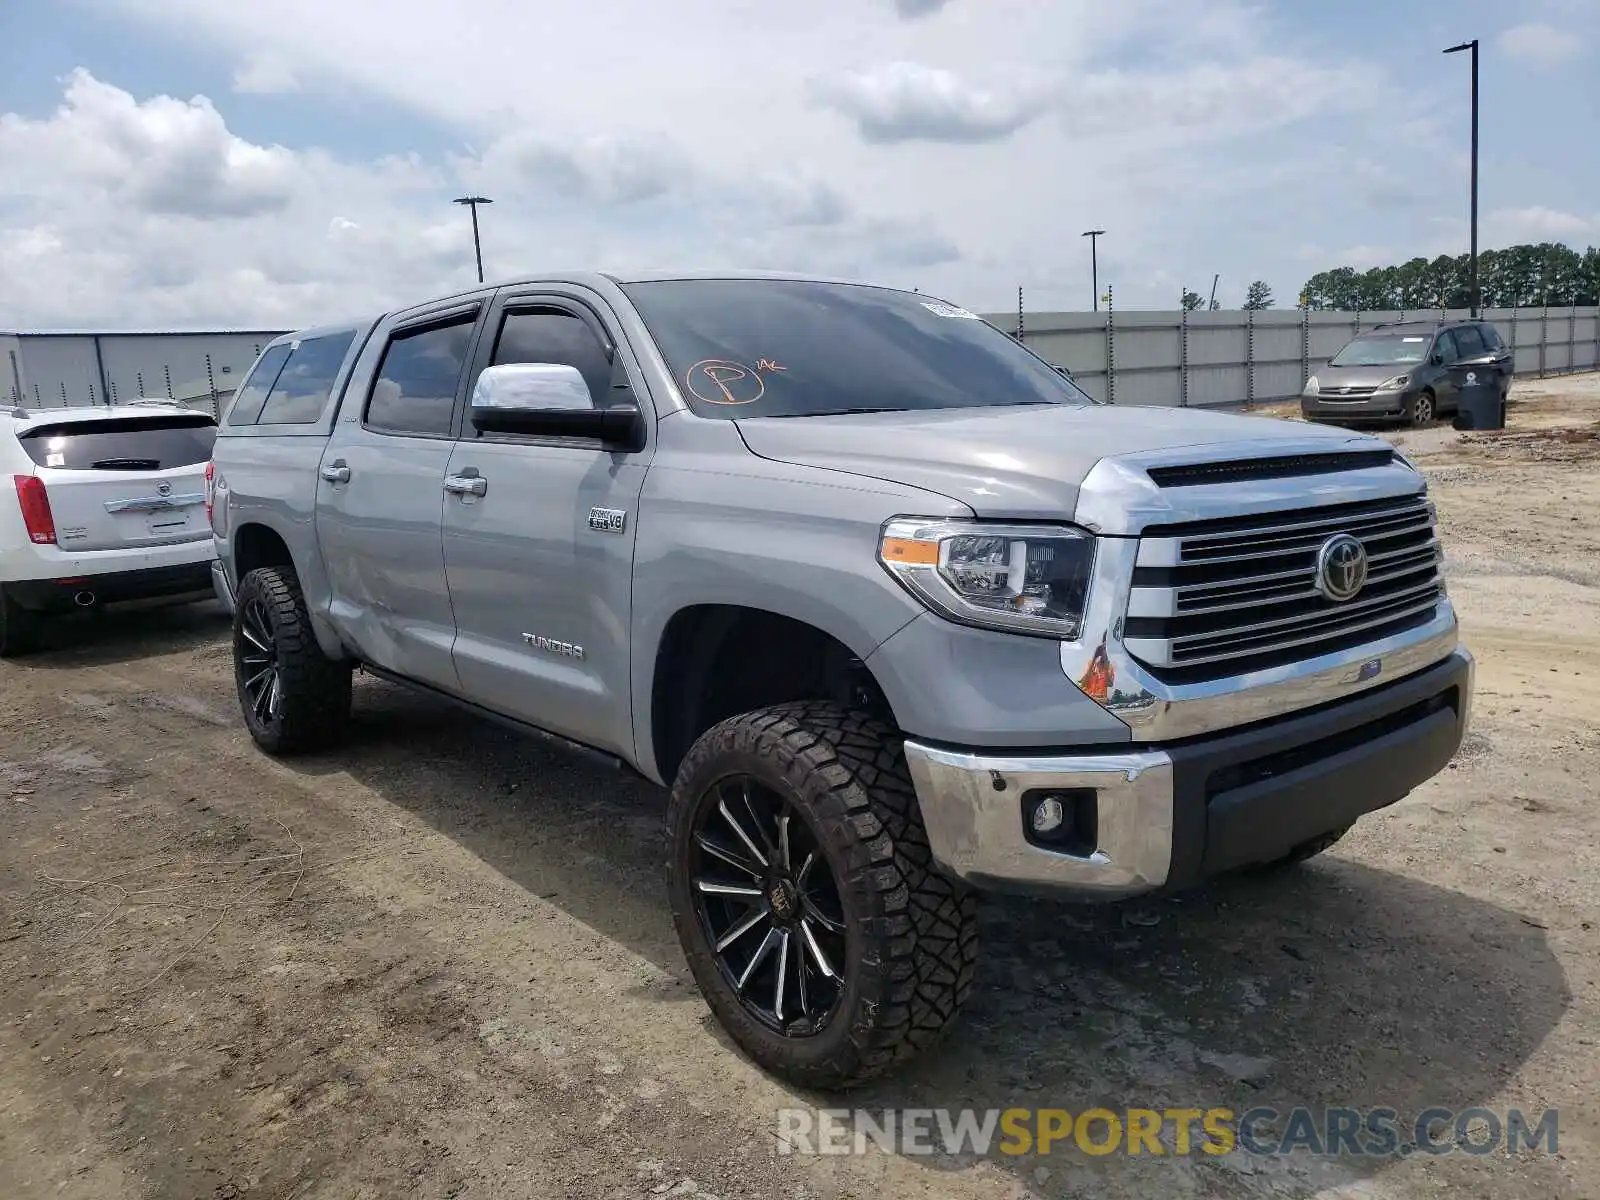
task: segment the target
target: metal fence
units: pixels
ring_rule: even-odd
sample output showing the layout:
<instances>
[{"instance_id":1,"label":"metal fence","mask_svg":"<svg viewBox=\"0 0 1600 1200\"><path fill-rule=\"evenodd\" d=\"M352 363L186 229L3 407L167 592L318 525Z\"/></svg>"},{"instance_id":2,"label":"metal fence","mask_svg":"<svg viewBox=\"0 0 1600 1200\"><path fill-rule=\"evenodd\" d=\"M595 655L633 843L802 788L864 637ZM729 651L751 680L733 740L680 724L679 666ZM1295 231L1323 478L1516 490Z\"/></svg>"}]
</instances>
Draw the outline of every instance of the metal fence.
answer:
<instances>
[{"instance_id":1,"label":"metal fence","mask_svg":"<svg viewBox=\"0 0 1600 1200\"><path fill-rule=\"evenodd\" d=\"M984 318L1007 332L1020 332L1023 342L1053 363L1066 367L1084 390L1102 400L1118 404L1197 407L1278 401L1298 397L1305 381L1355 335L1382 322L1439 319L1440 310L1365 313L1288 310L1220 311L1108 311L991 314ZM1485 309L1483 314L1515 351L1515 372L1521 377L1600 369L1600 307ZM1446 319L1467 318L1467 310L1443 312Z\"/></svg>"},{"instance_id":2,"label":"metal fence","mask_svg":"<svg viewBox=\"0 0 1600 1200\"><path fill-rule=\"evenodd\" d=\"M1281 400L1299 396L1304 381L1355 335L1382 322L1439 318L1441 312L1309 312L1297 309L1245 311L1114 311L1012 313L986 317L999 328L1016 333L1045 359L1068 368L1083 388L1100 399L1119 404L1204 407ZM0 334L0 401L45 408L152 397L168 397L215 414L274 331L221 331L213 333ZM1600 307L1489 309L1484 313L1515 351L1517 374L1539 376L1600 368ZM1469 315L1454 309L1443 314L1450 319Z\"/></svg>"},{"instance_id":3,"label":"metal fence","mask_svg":"<svg viewBox=\"0 0 1600 1200\"><path fill-rule=\"evenodd\" d=\"M0 333L0 402L38 409L114 404L143 398L171 399L214 415L225 404L264 345L278 335L273 331L224 330L211 332L175 331L80 333Z\"/></svg>"}]
</instances>

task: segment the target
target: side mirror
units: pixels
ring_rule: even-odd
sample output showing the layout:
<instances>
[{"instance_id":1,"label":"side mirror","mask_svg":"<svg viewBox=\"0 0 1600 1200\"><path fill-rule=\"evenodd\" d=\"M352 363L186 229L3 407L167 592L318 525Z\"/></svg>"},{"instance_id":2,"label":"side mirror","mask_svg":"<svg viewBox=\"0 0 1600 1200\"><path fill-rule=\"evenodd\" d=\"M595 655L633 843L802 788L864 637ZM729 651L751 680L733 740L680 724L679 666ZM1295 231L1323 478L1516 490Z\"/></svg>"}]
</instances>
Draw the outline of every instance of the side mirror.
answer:
<instances>
[{"instance_id":1,"label":"side mirror","mask_svg":"<svg viewBox=\"0 0 1600 1200\"><path fill-rule=\"evenodd\" d=\"M1444 365L1445 360L1442 353L1435 352L1431 355L1430 360L1431 364L1435 366L1440 366Z\"/></svg>"},{"instance_id":2,"label":"side mirror","mask_svg":"<svg viewBox=\"0 0 1600 1200\"><path fill-rule=\"evenodd\" d=\"M632 404L597 409L585 379L576 368L563 364L503 364L484 369L475 383L469 405L470 421L479 432L589 439L617 449L638 450L645 445L645 424L640 408Z\"/></svg>"}]
</instances>

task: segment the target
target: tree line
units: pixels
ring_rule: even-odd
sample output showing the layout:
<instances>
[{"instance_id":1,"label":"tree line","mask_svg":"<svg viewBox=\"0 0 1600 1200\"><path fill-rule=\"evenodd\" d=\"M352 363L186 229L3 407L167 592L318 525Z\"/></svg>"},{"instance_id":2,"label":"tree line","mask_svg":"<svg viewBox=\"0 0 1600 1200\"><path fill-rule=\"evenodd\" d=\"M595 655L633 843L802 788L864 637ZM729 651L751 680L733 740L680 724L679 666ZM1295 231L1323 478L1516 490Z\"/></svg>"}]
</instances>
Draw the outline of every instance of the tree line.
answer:
<instances>
[{"instance_id":1,"label":"tree line","mask_svg":"<svg viewBox=\"0 0 1600 1200\"><path fill-rule=\"evenodd\" d=\"M1369 311L1416 310L1434 308L1466 309L1471 307L1470 255L1418 257L1402 264L1359 271L1347 266L1314 274L1302 288L1301 305L1314 310ZM1600 305L1600 248L1590 247L1582 253L1562 243L1538 243L1479 252L1480 305L1487 308Z\"/></svg>"},{"instance_id":2,"label":"tree line","mask_svg":"<svg viewBox=\"0 0 1600 1200\"><path fill-rule=\"evenodd\" d=\"M1257 280L1249 284L1243 306L1244 310L1262 310L1272 308L1275 303L1271 287L1263 281ZM1208 307L1208 300L1196 292L1185 289L1182 294L1181 302L1182 310L1189 313ZM1218 311L1221 307L1221 301L1210 299L1209 304L1209 311Z\"/></svg>"}]
</instances>

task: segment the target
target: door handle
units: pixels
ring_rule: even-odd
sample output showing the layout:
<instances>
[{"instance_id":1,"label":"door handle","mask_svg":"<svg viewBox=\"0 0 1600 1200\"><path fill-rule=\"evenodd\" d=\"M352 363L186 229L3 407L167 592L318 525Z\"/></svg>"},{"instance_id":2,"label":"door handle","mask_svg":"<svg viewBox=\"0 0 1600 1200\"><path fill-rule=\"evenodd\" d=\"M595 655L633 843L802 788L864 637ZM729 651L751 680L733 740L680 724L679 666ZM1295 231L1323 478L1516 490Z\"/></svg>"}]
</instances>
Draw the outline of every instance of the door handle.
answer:
<instances>
[{"instance_id":1,"label":"door handle","mask_svg":"<svg viewBox=\"0 0 1600 1200\"><path fill-rule=\"evenodd\" d=\"M465 496L469 495L480 497L486 495L488 482L486 478L478 475L464 476L447 476L444 481L444 490L449 493Z\"/></svg>"},{"instance_id":2,"label":"door handle","mask_svg":"<svg viewBox=\"0 0 1600 1200\"><path fill-rule=\"evenodd\" d=\"M351 471L342 458L321 467L320 472L322 479L334 483L347 483L351 477Z\"/></svg>"}]
</instances>

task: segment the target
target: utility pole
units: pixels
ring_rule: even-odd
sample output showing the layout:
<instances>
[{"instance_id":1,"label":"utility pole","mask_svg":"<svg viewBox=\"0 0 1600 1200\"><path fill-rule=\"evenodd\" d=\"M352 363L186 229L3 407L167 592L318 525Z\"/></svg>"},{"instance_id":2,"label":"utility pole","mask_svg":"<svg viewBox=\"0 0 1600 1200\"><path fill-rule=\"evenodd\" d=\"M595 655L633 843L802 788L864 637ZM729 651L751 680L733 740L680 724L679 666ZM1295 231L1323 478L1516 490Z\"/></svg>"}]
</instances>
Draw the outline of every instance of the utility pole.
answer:
<instances>
[{"instance_id":1,"label":"utility pole","mask_svg":"<svg viewBox=\"0 0 1600 1200\"><path fill-rule=\"evenodd\" d=\"M1106 231L1102 229L1084 231L1081 236L1090 238L1091 245L1093 301L1094 311L1098 312L1099 306L1098 273L1097 266L1097 243L1098 237L1104 235Z\"/></svg>"},{"instance_id":2,"label":"utility pole","mask_svg":"<svg viewBox=\"0 0 1600 1200\"><path fill-rule=\"evenodd\" d=\"M475 195L457 198L453 202L459 205L465 205L470 209L471 214L478 283L484 283L484 274L477 208L480 205L492 204L492 200L486 197Z\"/></svg>"},{"instance_id":3,"label":"utility pole","mask_svg":"<svg viewBox=\"0 0 1600 1200\"><path fill-rule=\"evenodd\" d=\"M1446 55L1470 50L1471 94L1470 104L1471 124L1470 277L1471 315L1475 318L1479 316L1480 302L1478 263L1478 185L1479 169L1478 136L1479 122L1479 72L1478 68L1479 42L1474 39L1443 50Z\"/></svg>"},{"instance_id":4,"label":"utility pole","mask_svg":"<svg viewBox=\"0 0 1600 1200\"><path fill-rule=\"evenodd\" d=\"M1214 278L1208 302L1208 311L1215 310L1215 303L1216 291L1220 277L1220 272L1214 274Z\"/></svg>"}]
</instances>

